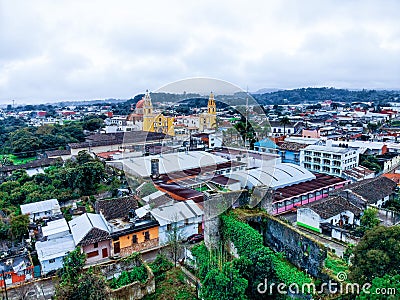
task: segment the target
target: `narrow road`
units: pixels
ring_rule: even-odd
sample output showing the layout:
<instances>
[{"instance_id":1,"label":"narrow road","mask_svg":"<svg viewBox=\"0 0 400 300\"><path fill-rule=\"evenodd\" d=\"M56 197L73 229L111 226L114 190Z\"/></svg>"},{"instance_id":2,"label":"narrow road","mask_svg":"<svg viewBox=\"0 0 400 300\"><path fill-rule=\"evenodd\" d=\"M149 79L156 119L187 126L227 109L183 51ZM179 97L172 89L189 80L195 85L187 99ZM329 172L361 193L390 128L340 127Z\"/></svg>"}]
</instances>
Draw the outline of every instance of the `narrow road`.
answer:
<instances>
[{"instance_id":1,"label":"narrow road","mask_svg":"<svg viewBox=\"0 0 400 300\"><path fill-rule=\"evenodd\" d=\"M55 290L55 286L59 280L56 278L48 278L44 279L19 285L12 286L7 288L7 295L9 300L22 300L20 299L29 300L50 300L54 296ZM2 299L6 299L5 296L5 292L2 288Z\"/></svg>"},{"instance_id":2,"label":"narrow road","mask_svg":"<svg viewBox=\"0 0 400 300\"><path fill-rule=\"evenodd\" d=\"M315 232L302 228L304 227L296 226L297 229L317 240L323 244L338 256L343 258L344 251L345 253L347 247L342 243L337 242L337 241L332 238L322 234L319 234Z\"/></svg>"}]
</instances>

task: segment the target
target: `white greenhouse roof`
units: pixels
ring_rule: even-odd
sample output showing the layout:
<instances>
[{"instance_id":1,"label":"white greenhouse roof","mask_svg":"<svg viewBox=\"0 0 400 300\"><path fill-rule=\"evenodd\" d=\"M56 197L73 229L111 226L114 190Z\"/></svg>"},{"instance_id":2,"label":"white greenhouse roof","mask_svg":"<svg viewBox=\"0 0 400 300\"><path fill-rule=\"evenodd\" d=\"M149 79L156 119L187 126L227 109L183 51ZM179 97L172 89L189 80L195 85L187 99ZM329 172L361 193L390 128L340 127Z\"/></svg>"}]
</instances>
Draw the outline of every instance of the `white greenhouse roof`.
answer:
<instances>
[{"instance_id":1,"label":"white greenhouse roof","mask_svg":"<svg viewBox=\"0 0 400 300\"><path fill-rule=\"evenodd\" d=\"M226 162L225 158L203 151L191 151L187 153L182 152L159 155L138 157L123 160L124 166L124 170L129 173L143 177L149 177L151 174L151 159L159 159L159 174L165 174L178 171L200 167L204 167Z\"/></svg>"},{"instance_id":2,"label":"white greenhouse roof","mask_svg":"<svg viewBox=\"0 0 400 300\"><path fill-rule=\"evenodd\" d=\"M295 184L312 180L316 178L311 172L300 166L288 163L281 163L274 166L264 166L261 168L252 169L245 171L241 171L235 172L230 175L231 178L239 180L241 183L242 187L246 186L251 187L255 186L264 185L269 186L273 188L279 188Z\"/></svg>"}]
</instances>

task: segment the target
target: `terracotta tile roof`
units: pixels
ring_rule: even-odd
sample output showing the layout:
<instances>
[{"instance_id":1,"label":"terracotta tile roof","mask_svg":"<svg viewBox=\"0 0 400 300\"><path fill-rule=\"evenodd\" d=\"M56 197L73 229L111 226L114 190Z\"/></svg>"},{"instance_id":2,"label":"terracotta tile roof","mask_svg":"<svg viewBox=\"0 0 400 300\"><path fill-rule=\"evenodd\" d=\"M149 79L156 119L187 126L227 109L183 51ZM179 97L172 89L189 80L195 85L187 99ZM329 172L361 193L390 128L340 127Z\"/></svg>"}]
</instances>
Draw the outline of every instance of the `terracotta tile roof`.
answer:
<instances>
[{"instance_id":1,"label":"terracotta tile roof","mask_svg":"<svg viewBox=\"0 0 400 300\"><path fill-rule=\"evenodd\" d=\"M322 219L328 219L341 213L346 211L350 211L357 216L359 216L362 210L352 204L344 198L340 196L332 196L325 198L320 201L312 203L313 204L304 205L304 207L308 207L318 214Z\"/></svg>"},{"instance_id":2,"label":"terracotta tile roof","mask_svg":"<svg viewBox=\"0 0 400 300\"><path fill-rule=\"evenodd\" d=\"M281 142L283 143L278 143L278 146L280 150L282 150L298 152L302 149L308 146L307 144L303 144L294 142Z\"/></svg>"},{"instance_id":3,"label":"terracotta tile roof","mask_svg":"<svg viewBox=\"0 0 400 300\"><path fill-rule=\"evenodd\" d=\"M373 204L382 199L394 193L397 184L388 178L382 176L379 177L362 181L354 186L348 186L347 189L349 189L353 192L365 199L368 203Z\"/></svg>"},{"instance_id":4,"label":"terracotta tile roof","mask_svg":"<svg viewBox=\"0 0 400 300\"><path fill-rule=\"evenodd\" d=\"M109 232L105 231L95 227L93 227L84 237L79 243L79 245L84 246L86 246L94 243L99 242L110 239L110 235Z\"/></svg>"},{"instance_id":5,"label":"terracotta tile roof","mask_svg":"<svg viewBox=\"0 0 400 300\"><path fill-rule=\"evenodd\" d=\"M398 173L386 173L388 174L383 174L383 176L390 179L398 184L400 183L400 174Z\"/></svg>"},{"instance_id":6,"label":"terracotta tile roof","mask_svg":"<svg viewBox=\"0 0 400 300\"><path fill-rule=\"evenodd\" d=\"M54 150L50 151L45 151L46 156L48 157L61 156L66 155L70 155L71 153L71 151L69 150Z\"/></svg>"},{"instance_id":7,"label":"terracotta tile roof","mask_svg":"<svg viewBox=\"0 0 400 300\"><path fill-rule=\"evenodd\" d=\"M136 199L132 196L125 196L127 197L115 198L116 199L97 200L95 204L95 210L97 214L101 212L107 221L118 218L123 218L128 216L129 210L138 208L138 203Z\"/></svg>"},{"instance_id":8,"label":"terracotta tile roof","mask_svg":"<svg viewBox=\"0 0 400 300\"><path fill-rule=\"evenodd\" d=\"M175 200L166 194L164 194L160 196L153 199L152 198L146 203L152 207L159 207L167 203Z\"/></svg>"},{"instance_id":9,"label":"terracotta tile roof","mask_svg":"<svg viewBox=\"0 0 400 300\"><path fill-rule=\"evenodd\" d=\"M160 133L149 132L141 131L136 131L132 132L121 132L113 134L96 134L89 136L85 142L77 143L70 143L69 147L73 149L85 148L92 147L114 145L120 145L124 143L142 143L147 141L151 141L167 139L171 138L171 136Z\"/></svg>"}]
</instances>

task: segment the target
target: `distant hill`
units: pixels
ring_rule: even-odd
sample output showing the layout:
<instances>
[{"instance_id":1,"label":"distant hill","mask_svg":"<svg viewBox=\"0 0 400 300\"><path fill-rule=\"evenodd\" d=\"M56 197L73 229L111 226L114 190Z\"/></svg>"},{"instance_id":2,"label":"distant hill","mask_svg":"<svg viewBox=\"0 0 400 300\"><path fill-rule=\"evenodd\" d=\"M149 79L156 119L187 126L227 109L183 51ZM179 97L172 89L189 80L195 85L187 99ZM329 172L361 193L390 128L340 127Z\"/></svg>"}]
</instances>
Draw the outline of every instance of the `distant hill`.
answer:
<instances>
[{"instance_id":1,"label":"distant hill","mask_svg":"<svg viewBox=\"0 0 400 300\"><path fill-rule=\"evenodd\" d=\"M297 104L307 102L309 103L327 100L331 100L334 102L368 102L383 103L400 99L400 91L374 90L353 90L329 88L324 87L322 88L305 88L289 90L284 90L260 94L253 94L253 96L261 105L282 104Z\"/></svg>"},{"instance_id":2,"label":"distant hill","mask_svg":"<svg viewBox=\"0 0 400 300\"><path fill-rule=\"evenodd\" d=\"M252 94L262 94L275 92L280 91L282 91L282 89L272 88L263 88L256 91L257 92L252 92Z\"/></svg>"}]
</instances>

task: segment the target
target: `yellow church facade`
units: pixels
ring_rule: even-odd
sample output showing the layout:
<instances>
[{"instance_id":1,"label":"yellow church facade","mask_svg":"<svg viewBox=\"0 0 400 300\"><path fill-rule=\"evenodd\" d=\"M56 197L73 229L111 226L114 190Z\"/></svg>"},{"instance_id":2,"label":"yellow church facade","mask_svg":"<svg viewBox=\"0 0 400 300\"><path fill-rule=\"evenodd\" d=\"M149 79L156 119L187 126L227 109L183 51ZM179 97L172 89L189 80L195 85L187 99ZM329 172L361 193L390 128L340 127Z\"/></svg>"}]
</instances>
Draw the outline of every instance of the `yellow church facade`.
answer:
<instances>
[{"instance_id":1,"label":"yellow church facade","mask_svg":"<svg viewBox=\"0 0 400 300\"><path fill-rule=\"evenodd\" d=\"M155 113L153 109L150 93L147 90L146 93L142 100L139 101L136 106L136 114L132 114L131 118L134 117L142 119L142 131L163 133L171 136L175 136L174 117L165 116L160 113ZM213 93L211 93L208 101L207 108L207 112L202 113L198 115L198 128L199 132L203 132L205 130L211 130L216 129L216 124L217 120L216 115L216 104Z\"/></svg>"},{"instance_id":2,"label":"yellow church facade","mask_svg":"<svg viewBox=\"0 0 400 300\"><path fill-rule=\"evenodd\" d=\"M207 129L216 129L216 120L217 122L216 113L216 105L213 92L212 94L211 92L208 102L207 109L207 113L203 113L199 115L199 131L201 132Z\"/></svg>"},{"instance_id":3,"label":"yellow church facade","mask_svg":"<svg viewBox=\"0 0 400 300\"><path fill-rule=\"evenodd\" d=\"M175 136L174 123L174 117L169 117L165 116L160 113L154 113L152 104L149 92L147 91L143 99L143 131L163 133L171 136Z\"/></svg>"}]
</instances>

